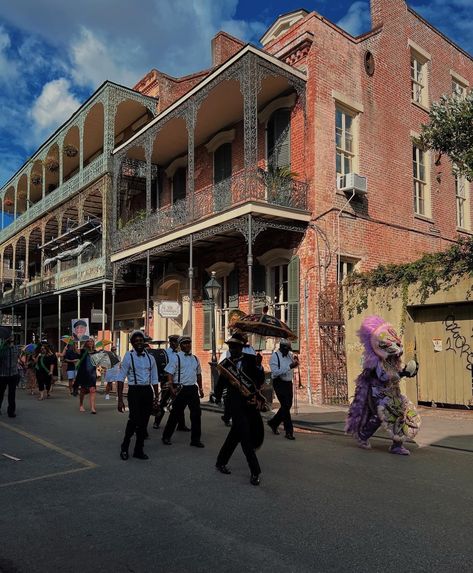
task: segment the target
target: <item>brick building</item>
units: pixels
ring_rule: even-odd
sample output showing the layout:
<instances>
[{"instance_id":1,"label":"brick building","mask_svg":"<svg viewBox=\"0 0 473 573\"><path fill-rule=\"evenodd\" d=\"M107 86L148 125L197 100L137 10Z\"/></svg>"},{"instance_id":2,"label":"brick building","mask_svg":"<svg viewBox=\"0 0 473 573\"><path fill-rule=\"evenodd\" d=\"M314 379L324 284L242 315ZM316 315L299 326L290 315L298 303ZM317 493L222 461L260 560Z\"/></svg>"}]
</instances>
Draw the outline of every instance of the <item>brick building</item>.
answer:
<instances>
[{"instance_id":1,"label":"brick building","mask_svg":"<svg viewBox=\"0 0 473 573\"><path fill-rule=\"evenodd\" d=\"M262 49L251 47L221 31L212 41L212 68L181 78L172 78L154 69L133 88L157 102L154 116L117 144L112 152L109 233L105 250L110 261L111 298L107 298L109 320L125 348L129 329L143 326L153 338L162 339L171 333L192 332L195 352L204 364L210 360L212 312L215 318L217 346L220 350L227 334L229 312L234 308L258 311L265 305L298 332L302 379L307 388L307 398L316 401L346 401L348 394L343 352L343 323L338 312L337 283L354 268L365 270L382 263L413 260L425 252L443 250L461 234L470 233L472 219L469 183L453 177L445 157L438 166L432 154L416 147L411 139L428 119L429 105L443 94L455 91L460 95L473 83L473 58L420 17L402 0L371 0L372 31L356 39L316 13L299 10L279 17L261 39ZM222 290L214 307L205 299L204 286L213 270ZM162 317L158 306L164 301L179 302L182 311L175 319ZM269 353L274 342L255 339L254 344Z\"/></svg>"}]
</instances>

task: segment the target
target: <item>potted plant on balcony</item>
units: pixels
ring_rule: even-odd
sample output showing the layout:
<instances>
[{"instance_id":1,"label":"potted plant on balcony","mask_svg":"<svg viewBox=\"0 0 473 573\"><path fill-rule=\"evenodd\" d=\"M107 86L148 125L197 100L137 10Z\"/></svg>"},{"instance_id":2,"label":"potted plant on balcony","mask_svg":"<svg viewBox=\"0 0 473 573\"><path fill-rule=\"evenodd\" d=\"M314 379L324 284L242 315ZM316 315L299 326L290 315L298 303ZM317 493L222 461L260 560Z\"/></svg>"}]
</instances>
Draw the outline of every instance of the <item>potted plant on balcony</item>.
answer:
<instances>
[{"instance_id":1,"label":"potted plant on balcony","mask_svg":"<svg viewBox=\"0 0 473 573\"><path fill-rule=\"evenodd\" d=\"M271 203L288 206L290 202L293 190L294 180L298 177L297 173L291 171L290 166L280 167L269 166L268 170L259 169L259 174L262 181L266 188L267 200Z\"/></svg>"},{"instance_id":2,"label":"potted plant on balcony","mask_svg":"<svg viewBox=\"0 0 473 573\"><path fill-rule=\"evenodd\" d=\"M64 155L71 158L75 157L78 153L78 149L75 145L71 144L66 144L64 147L63 151Z\"/></svg>"},{"instance_id":3,"label":"potted plant on balcony","mask_svg":"<svg viewBox=\"0 0 473 573\"><path fill-rule=\"evenodd\" d=\"M31 180L32 184L36 186L41 184L42 182L42 176L38 173L32 173L31 178Z\"/></svg>"},{"instance_id":4,"label":"potted plant on balcony","mask_svg":"<svg viewBox=\"0 0 473 573\"><path fill-rule=\"evenodd\" d=\"M57 158L52 156L49 156L45 159L44 164L47 170L53 173L57 172L59 168L59 162Z\"/></svg>"}]
</instances>

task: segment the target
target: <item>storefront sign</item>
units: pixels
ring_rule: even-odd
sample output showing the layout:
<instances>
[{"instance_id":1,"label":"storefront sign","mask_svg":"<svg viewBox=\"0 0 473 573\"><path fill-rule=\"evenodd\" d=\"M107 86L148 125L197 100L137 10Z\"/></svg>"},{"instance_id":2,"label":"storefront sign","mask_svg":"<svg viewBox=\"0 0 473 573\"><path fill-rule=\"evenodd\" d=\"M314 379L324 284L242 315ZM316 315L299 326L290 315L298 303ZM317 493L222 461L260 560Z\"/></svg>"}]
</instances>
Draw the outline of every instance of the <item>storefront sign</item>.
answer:
<instances>
[{"instance_id":1,"label":"storefront sign","mask_svg":"<svg viewBox=\"0 0 473 573\"><path fill-rule=\"evenodd\" d=\"M180 316L182 311L181 308L181 304L176 301L162 301L158 306L158 311L159 315L163 318L176 318Z\"/></svg>"},{"instance_id":2,"label":"storefront sign","mask_svg":"<svg viewBox=\"0 0 473 573\"><path fill-rule=\"evenodd\" d=\"M91 323L102 323L102 310L98 309L92 309L91 312ZM105 312L104 317L106 323L107 321L107 315Z\"/></svg>"}]
</instances>

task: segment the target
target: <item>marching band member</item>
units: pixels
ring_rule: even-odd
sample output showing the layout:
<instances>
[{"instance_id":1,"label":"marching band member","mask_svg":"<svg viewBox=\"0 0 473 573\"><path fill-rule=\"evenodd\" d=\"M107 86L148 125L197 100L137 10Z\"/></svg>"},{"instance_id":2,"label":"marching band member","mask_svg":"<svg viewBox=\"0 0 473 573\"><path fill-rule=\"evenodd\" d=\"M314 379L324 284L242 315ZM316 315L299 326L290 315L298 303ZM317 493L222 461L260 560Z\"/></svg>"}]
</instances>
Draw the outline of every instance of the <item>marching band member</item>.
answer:
<instances>
[{"instance_id":1,"label":"marching band member","mask_svg":"<svg viewBox=\"0 0 473 573\"><path fill-rule=\"evenodd\" d=\"M216 466L217 470L224 474L231 474L231 470L226 466L239 442L247 460L251 474L250 483L257 486L260 482L261 469L255 451L262 443L264 438L264 428L259 410L244 397L237 387L229 383L227 378L221 373L216 385L215 395L218 403L220 401L224 387L227 386L227 397L229 401L232 420L232 427L217 457ZM234 334L226 343L229 347L230 359L239 371L251 379L257 390L264 384L264 369L258 364L256 356L249 354L243 353L244 341L241 335Z\"/></svg>"},{"instance_id":2,"label":"marching band member","mask_svg":"<svg viewBox=\"0 0 473 573\"><path fill-rule=\"evenodd\" d=\"M190 411L191 429L191 446L202 448L205 446L201 441L201 415L200 400L204 395L202 385L202 379L200 363L197 357L191 353L192 342L190 336L183 336L179 338L180 350L176 355L174 359L168 363L165 369L168 375L168 385L172 393L178 393L174 400L172 409L163 432L162 441L164 445L171 445L171 438L180 418L181 418L187 405Z\"/></svg>"},{"instance_id":3,"label":"marching band member","mask_svg":"<svg viewBox=\"0 0 473 573\"><path fill-rule=\"evenodd\" d=\"M278 351L273 352L269 363L273 385L277 397L280 403L280 407L277 413L267 423L275 435L279 434L278 426L283 422L285 431L285 437L290 440L295 440L293 433L293 426L290 411L293 400L293 371L299 364L298 357L291 352L291 343L286 339L281 339Z\"/></svg>"},{"instance_id":4,"label":"marching band member","mask_svg":"<svg viewBox=\"0 0 473 573\"><path fill-rule=\"evenodd\" d=\"M127 460L129 456L128 451L132 436L136 433L136 439L133 457L144 460L149 458L143 451L144 441L147 431L147 426L152 409L153 401L153 390L156 397L159 393L159 388L156 362L145 349L145 339L142 331L138 330L131 334L130 341L134 349L125 353L117 380L118 404L118 412L125 412L123 396L124 379L128 378L128 396L129 416L121 449L120 456L122 460Z\"/></svg>"}]
</instances>

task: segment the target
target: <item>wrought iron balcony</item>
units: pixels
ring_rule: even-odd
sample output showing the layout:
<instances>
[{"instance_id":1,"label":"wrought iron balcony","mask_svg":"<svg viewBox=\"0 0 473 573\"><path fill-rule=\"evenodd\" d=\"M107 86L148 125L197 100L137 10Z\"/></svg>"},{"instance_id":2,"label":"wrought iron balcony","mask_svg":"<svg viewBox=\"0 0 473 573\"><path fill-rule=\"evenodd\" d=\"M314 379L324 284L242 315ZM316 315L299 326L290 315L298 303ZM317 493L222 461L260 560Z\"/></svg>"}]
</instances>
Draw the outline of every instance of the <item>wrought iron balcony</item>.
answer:
<instances>
[{"instance_id":1,"label":"wrought iron balcony","mask_svg":"<svg viewBox=\"0 0 473 573\"><path fill-rule=\"evenodd\" d=\"M150 212L148 216L132 219L115 232L111 244L114 252L134 246L149 239L165 235L184 226L236 208L248 202L254 202L281 207L292 210L307 211L307 200L308 184L292 177L259 170L243 170L220 182L203 188L195 192L194 196L189 196L172 204Z\"/></svg>"},{"instance_id":2,"label":"wrought iron balcony","mask_svg":"<svg viewBox=\"0 0 473 573\"><path fill-rule=\"evenodd\" d=\"M12 289L4 292L2 297L0 299L1 304L5 305L27 299L36 295L53 292L56 288L56 279L55 275L48 275L41 278L35 279L25 284L17 285Z\"/></svg>"}]
</instances>

